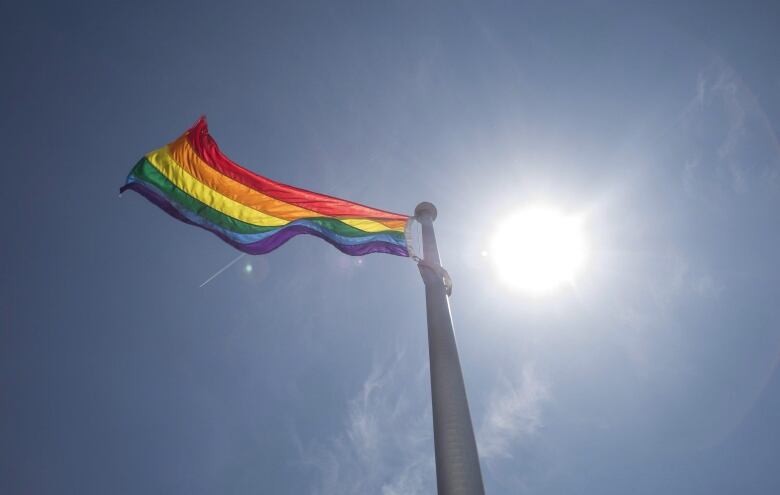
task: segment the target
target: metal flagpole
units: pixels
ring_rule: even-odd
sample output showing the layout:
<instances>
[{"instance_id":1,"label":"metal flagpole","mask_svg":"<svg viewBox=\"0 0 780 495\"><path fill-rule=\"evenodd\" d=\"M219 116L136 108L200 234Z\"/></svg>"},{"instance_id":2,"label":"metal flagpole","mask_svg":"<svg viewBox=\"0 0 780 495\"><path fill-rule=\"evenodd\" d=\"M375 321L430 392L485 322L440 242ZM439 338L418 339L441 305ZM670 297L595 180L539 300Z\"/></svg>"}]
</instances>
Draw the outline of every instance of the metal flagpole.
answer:
<instances>
[{"instance_id":1,"label":"metal flagpole","mask_svg":"<svg viewBox=\"0 0 780 495\"><path fill-rule=\"evenodd\" d=\"M441 266L433 226L437 211L433 204L424 201L415 208L415 218L422 226L423 259L418 265L425 285L432 401L437 486L439 495L484 495L484 490L478 455L454 333L448 298L448 289L445 285L445 273Z\"/></svg>"}]
</instances>

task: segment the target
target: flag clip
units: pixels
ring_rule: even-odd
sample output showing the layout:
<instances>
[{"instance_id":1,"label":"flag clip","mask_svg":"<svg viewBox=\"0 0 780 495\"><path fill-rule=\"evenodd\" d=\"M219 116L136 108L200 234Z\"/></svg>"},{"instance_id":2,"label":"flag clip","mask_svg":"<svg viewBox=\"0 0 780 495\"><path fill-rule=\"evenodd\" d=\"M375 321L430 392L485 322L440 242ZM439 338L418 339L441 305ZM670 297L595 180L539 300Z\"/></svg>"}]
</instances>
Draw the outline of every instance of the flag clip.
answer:
<instances>
[{"instance_id":1,"label":"flag clip","mask_svg":"<svg viewBox=\"0 0 780 495\"><path fill-rule=\"evenodd\" d=\"M451 296L453 285L452 280L447 270L440 266L427 263L423 260L418 261L418 266L420 269L425 268L429 269L440 278L444 286L447 296Z\"/></svg>"}]
</instances>

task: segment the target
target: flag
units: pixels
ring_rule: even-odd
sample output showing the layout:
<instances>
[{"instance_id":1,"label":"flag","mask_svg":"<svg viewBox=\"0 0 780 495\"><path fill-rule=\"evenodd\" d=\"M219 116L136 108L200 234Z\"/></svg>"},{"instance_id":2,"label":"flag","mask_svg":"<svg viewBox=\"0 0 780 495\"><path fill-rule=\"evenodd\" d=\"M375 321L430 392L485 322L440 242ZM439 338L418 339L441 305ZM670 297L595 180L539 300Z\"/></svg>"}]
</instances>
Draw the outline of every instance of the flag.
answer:
<instances>
[{"instance_id":1,"label":"flag","mask_svg":"<svg viewBox=\"0 0 780 495\"><path fill-rule=\"evenodd\" d=\"M177 219L209 230L234 247L249 254L265 254L277 248L296 235L309 234L322 238L346 254L357 256L376 252L404 256L410 256L405 233L409 216L376 209L349 201L283 184L256 174L235 163L223 154L209 133L206 121L204 116L194 126L173 142L144 156L133 168L120 192L133 189Z\"/></svg>"}]
</instances>

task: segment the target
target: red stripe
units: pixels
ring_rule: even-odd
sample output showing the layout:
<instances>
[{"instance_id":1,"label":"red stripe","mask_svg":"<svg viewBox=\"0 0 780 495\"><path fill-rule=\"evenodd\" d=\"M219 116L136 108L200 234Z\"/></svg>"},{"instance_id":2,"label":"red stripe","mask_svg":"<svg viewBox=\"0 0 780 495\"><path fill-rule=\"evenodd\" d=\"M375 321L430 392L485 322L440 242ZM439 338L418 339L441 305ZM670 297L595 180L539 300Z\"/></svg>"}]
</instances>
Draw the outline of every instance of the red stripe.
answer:
<instances>
[{"instance_id":1,"label":"red stripe","mask_svg":"<svg viewBox=\"0 0 780 495\"><path fill-rule=\"evenodd\" d=\"M283 184L258 175L240 166L223 154L214 140L209 134L205 117L201 117L197 123L187 132L187 139L194 150L207 164L224 175L251 188L276 199L328 216L335 217L361 218L389 220L408 220L408 216L384 211L372 208L356 203Z\"/></svg>"}]
</instances>

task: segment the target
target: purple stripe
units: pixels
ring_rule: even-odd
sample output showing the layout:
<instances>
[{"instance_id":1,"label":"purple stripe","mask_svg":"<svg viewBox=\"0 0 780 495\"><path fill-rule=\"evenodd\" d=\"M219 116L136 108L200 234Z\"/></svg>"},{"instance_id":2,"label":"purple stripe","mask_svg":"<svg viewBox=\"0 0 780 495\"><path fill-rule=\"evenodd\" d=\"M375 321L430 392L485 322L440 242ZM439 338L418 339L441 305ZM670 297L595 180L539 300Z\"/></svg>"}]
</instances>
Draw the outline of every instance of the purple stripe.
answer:
<instances>
[{"instance_id":1,"label":"purple stripe","mask_svg":"<svg viewBox=\"0 0 780 495\"><path fill-rule=\"evenodd\" d=\"M122 187L122 192L128 189L134 190L175 218L183 222L203 228L213 233L229 244L241 251L254 255L267 253L279 247L293 237L300 234L309 234L323 239L344 253L353 256L360 256L372 253L385 253L404 257L408 257L407 247L381 241L374 241L353 245L343 245L330 239L320 232L303 225L294 225L280 228L279 231L262 240L247 244L238 243L216 230L203 225L196 224L189 220L178 211L174 204L151 188L139 182L134 182Z\"/></svg>"}]
</instances>

